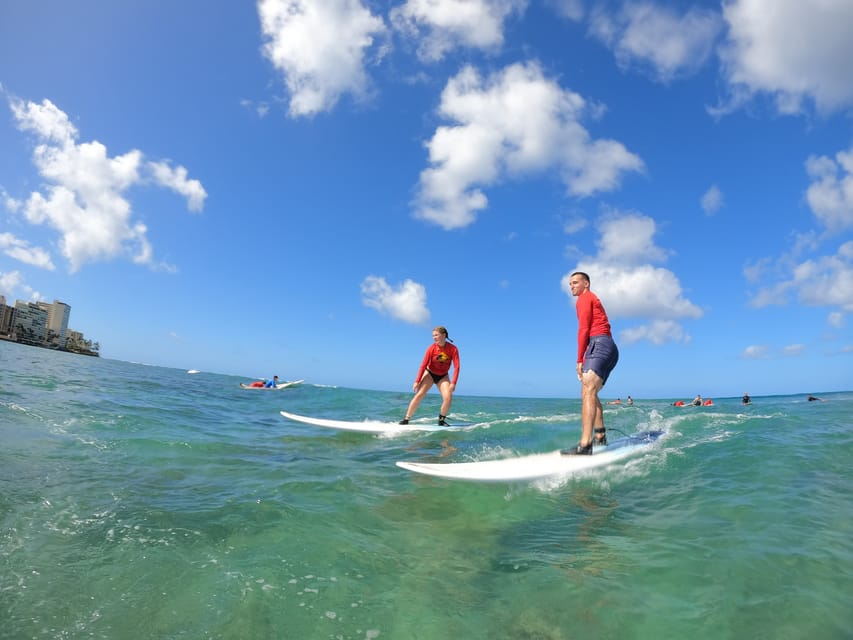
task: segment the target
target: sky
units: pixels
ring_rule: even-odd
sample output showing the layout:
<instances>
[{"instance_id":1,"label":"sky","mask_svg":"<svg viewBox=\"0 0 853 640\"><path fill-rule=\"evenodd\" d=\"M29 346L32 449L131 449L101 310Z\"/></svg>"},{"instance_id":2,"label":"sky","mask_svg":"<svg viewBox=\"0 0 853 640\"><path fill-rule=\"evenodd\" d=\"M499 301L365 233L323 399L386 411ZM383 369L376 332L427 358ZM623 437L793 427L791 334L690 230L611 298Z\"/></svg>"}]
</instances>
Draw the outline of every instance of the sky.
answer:
<instances>
[{"instance_id":1,"label":"sky","mask_svg":"<svg viewBox=\"0 0 853 640\"><path fill-rule=\"evenodd\" d=\"M0 5L0 292L8 301L60 300L71 306L70 327L99 343L104 358L212 372L408 393L434 327L443 325L461 352L460 395L578 398L580 389L574 371L578 325L567 277L584 270L607 311L621 356L601 398L683 398L812 393L853 390L853 2L849 0L603 1L581 0L261 0L257 2L128 2L34 0Z\"/></svg>"}]
</instances>

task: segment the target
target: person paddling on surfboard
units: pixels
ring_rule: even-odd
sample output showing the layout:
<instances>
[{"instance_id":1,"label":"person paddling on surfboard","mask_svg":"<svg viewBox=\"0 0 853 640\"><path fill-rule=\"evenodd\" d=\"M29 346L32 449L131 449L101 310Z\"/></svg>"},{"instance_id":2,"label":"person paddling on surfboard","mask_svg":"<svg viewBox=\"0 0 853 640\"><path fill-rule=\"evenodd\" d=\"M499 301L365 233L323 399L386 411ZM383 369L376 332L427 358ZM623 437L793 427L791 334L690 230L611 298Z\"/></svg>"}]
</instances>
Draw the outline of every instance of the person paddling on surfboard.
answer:
<instances>
[{"instance_id":1,"label":"person paddling on surfboard","mask_svg":"<svg viewBox=\"0 0 853 640\"><path fill-rule=\"evenodd\" d=\"M581 418L582 433L580 442L575 449L561 450L563 454L592 455L593 444L607 445L602 406L598 395L618 361L619 355L618 349L612 337L610 324L604 308L600 300L590 289L590 279L586 273L578 271L570 275L569 284L572 295L577 297L576 310L578 321L578 350L576 368L577 375L582 385L581 396L582 401Z\"/></svg>"},{"instance_id":2,"label":"person paddling on surfboard","mask_svg":"<svg viewBox=\"0 0 853 640\"><path fill-rule=\"evenodd\" d=\"M458 348L449 342L447 329L441 325L432 330L433 344L427 348L413 385L414 396L410 402L405 416L398 424L407 425L417 409L422 400L434 383L437 385L442 397L442 401L438 421L438 426L447 426L446 417L449 412L460 371L460 361ZM452 364L453 370L452 382L448 376Z\"/></svg>"}]
</instances>

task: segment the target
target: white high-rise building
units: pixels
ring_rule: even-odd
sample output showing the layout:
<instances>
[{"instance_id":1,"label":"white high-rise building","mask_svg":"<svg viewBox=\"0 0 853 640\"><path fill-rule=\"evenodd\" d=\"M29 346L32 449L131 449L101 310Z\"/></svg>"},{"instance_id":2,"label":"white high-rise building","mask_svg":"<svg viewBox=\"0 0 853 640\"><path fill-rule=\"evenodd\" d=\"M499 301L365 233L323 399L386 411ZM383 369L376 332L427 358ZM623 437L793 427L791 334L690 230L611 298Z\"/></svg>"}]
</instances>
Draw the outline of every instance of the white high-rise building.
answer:
<instances>
[{"instance_id":1,"label":"white high-rise building","mask_svg":"<svg viewBox=\"0 0 853 640\"><path fill-rule=\"evenodd\" d=\"M48 314L47 329L51 342L55 343L60 348L64 348L66 343L66 337L70 314L71 306L56 300L52 304L48 306Z\"/></svg>"}]
</instances>

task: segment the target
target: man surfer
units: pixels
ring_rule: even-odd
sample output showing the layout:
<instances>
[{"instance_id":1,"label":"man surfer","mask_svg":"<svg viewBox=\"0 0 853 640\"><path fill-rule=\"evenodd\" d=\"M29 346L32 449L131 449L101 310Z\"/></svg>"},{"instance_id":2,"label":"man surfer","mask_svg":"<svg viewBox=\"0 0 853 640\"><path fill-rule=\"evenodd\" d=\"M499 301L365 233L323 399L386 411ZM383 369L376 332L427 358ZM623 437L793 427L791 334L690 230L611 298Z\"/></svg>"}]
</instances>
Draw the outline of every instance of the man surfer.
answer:
<instances>
[{"instance_id":1,"label":"man surfer","mask_svg":"<svg viewBox=\"0 0 853 640\"><path fill-rule=\"evenodd\" d=\"M398 423L402 425L408 424L422 400L434 383L437 385L442 397L442 401L438 419L438 426L447 426L446 417L449 412L460 371L460 361L458 348L449 342L447 329L441 325L432 330L433 344L427 348L413 385L414 396L411 400L404 418ZM454 372L452 382L448 374L452 364Z\"/></svg>"},{"instance_id":2,"label":"man surfer","mask_svg":"<svg viewBox=\"0 0 853 640\"><path fill-rule=\"evenodd\" d=\"M586 273L578 271L570 275L569 286L573 296L577 297L576 310L578 321L578 348L576 368L577 375L582 384L581 395L582 402L581 417L582 434L580 442L575 449L562 450L563 454L591 455L593 443L604 445L607 443L602 407L598 394L606 382L611 372L618 362L618 349L612 337L610 324L604 308L600 300L590 289L590 279ZM594 440L593 431L596 435Z\"/></svg>"},{"instance_id":3,"label":"man surfer","mask_svg":"<svg viewBox=\"0 0 853 640\"><path fill-rule=\"evenodd\" d=\"M277 386L279 382L279 379L277 375L274 375L272 380L266 382L264 386L267 388L271 388Z\"/></svg>"}]
</instances>

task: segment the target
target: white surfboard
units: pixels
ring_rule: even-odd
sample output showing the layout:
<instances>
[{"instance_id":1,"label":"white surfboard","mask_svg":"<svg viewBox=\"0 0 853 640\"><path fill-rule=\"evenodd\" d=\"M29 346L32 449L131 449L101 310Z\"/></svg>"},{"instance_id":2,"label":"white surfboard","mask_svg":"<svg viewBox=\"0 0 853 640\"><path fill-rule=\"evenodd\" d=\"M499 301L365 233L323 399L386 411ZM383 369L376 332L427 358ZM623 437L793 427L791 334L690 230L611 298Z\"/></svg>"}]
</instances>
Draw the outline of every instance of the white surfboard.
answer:
<instances>
[{"instance_id":1,"label":"white surfboard","mask_svg":"<svg viewBox=\"0 0 853 640\"><path fill-rule=\"evenodd\" d=\"M442 431L471 426L471 423L461 423L445 426L439 426L433 422L432 424L411 422L407 425L401 425L396 422L389 422L373 420L352 421L318 418L294 414L284 411L280 411L281 415L286 418L294 421L319 427L373 434L433 431Z\"/></svg>"},{"instance_id":2,"label":"white surfboard","mask_svg":"<svg viewBox=\"0 0 853 640\"><path fill-rule=\"evenodd\" d=\"M272 387L253 387L249 385L244 383L240 383L240 387L246 389L274 390L278 390L295 386L302 384L305 380L297 380L295 381L290 381L278 384Z\"/></svg>"},{"instance_id":3,"label":"white surfboard","mask_svg":"<svg viewBox=\"0 0 853 640\"><path fill-rule=\"evenodd\" d=\"M532 481L554 477L567 476L576 472L610 464L647 449L662 435L662 431L650 431L614 440L608 446L594 447L592 455L563 455L559 451L502 459L455 463L424 463L401 461L395 462L398 467L414 472L443 478L482 482L507 482Z\"/></svg>"}]
</instances>

